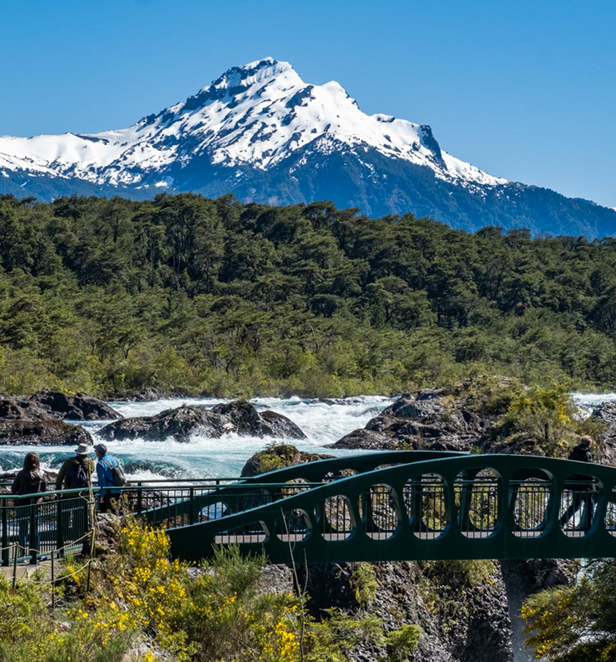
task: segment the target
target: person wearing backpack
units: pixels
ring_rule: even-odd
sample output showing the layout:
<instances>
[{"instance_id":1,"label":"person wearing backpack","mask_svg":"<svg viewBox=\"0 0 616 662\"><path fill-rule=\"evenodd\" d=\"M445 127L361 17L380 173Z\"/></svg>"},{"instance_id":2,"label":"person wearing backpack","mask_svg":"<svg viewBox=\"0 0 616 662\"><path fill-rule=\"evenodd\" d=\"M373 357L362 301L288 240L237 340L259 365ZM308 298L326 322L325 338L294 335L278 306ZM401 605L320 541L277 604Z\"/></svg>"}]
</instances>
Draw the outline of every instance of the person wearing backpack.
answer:
<instances>
[{"instance_id":1,"label":"person wearing backpack","mask_svg":"<svg viewBox=\"0 0 616 662\"><path fill-rule=\"evenodd\" d=\"M596 502L596 494L597 488L592 477L582 474L576 474L570 477L570 482L564 486L572 493L572 502L568 509L560 516L560 526L565 528L579 510L583 508L580 518L580 522L576 530L588 531L592 523L593 513ZM580 462L593 463L593 457L590 448L594 440L589 436L585 435L580 438L580 442L571 452L568 459Z\"/></svg>"},{"instance_id":2,"label":"person wearing backpack","mask_svg":"<svg viewBox=\"0 0 616 662\"><path fill-rule=\"evenodd\" d=\"M127 484L122 468L118 460L107 453L107 448L104 444L100 443L93 447L97 458L96 470L99 488L99 509L102 514L110 510L112 497L118 498L121 494L121 490L107 488L116 488L121 487Z\"/></svg>"},{"instance_id":3,"label":"person wearing backpack","mask_svg":"<svg viewBox=\"0 0 616 662\"><path fill-rule=\"evenodd\" d=\"M25 457L22 470L18 472L11 487L11 492L19 497L15 502L15 506L18 524L18 536L19 544L24 553L31 544L34 549L30 549L30 553L37 553L39 544L38 527L38 509L36 505L42 501L40 494L46 491L47 487L46 479L40 468L40 463L37 453L29 452Z\"/></svg>"},{"instance_id":4,"label":"person wearing backpack","mask_svg":"<svg viewBox=\"0 0 616 662\"><path fill-rule=\"evenodd\" d=\"M80 539L85 533L85 520L77 515L78 507L78 499L85 497L88 501L91 488L91 478L95 468L93 459L88 457L90 447L82 443L76 448L74 456L69 458L62 464L56 480L56 490L78 489L83 488L85 492L79 493L74 493L62 496L59 506L61 514L62 537L65 542L71 539Z\"/></svg>"},{"instance_id":5,"label":"person wearing backpack","mask_svg":"<svg viewBox=\"0 0 616 662\"><path fill-rule=\"evenodd\" d=\"M94 461L88 457L89 448L88 445L81 443L75 451L75 455L64 462L58 474L56 481L56 490L85 488L89 488L91 483L91 477L95 468Z\"/></svg>"}]
</instances>

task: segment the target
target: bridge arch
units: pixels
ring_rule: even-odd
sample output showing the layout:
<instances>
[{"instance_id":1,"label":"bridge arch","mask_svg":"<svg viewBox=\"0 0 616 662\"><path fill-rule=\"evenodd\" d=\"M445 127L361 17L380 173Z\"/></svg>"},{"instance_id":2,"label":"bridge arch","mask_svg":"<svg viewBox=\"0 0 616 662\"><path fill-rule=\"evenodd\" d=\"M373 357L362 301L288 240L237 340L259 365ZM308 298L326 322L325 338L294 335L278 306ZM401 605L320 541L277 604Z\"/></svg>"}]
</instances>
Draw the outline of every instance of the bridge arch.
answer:
<instances>
[{"instance_id":1,"label":"bridge arch","mask_svg":"<svg viewBox=\"0 0 616 662\"><path fill-rule=\"evenodd\" d=\"M463 559L494 559L616 557L616 468L535 456L431 454L408 452L404 456L388 453L389 467L369 470L383 463L382 454L364 455L360 461L345 457L343 463L359 473L326 482L310 482L311 488L289 496L280 495L269 502L215 520L168 530L174 554L195 561L210 555L216 544L238 544L242 552L251 553L264 549L272 562L290 563L292 555L309 562ZM254 521L261 521L266 532L265 540L257 542L248 534L229 536L229 530L240 531ZM288 531L282 540L276 533L279 521L293 521L293 513L302 512L302 531ZM302 466L301 475L309 480L332 470L332 464L319 467ZM592 501L589 522L580 527L578 510ZM275 473L258 477L262 485L273 481ZM561 523L571 506L579 506L572 517ZM282 476L289 480L300 474L282 469Z\"/></svg>"}]
</instances>

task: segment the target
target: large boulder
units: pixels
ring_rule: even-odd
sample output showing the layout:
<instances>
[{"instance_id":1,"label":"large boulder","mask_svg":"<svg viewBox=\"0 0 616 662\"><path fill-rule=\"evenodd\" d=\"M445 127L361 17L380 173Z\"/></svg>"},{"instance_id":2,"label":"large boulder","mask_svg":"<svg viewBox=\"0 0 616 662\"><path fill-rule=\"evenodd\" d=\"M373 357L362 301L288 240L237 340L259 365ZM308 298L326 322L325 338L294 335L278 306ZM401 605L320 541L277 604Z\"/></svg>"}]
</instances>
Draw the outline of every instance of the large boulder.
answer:
<instances>
[{"instance_id":1,"label":"large boulder","mask_svg":"<svg viewBox=\"0 0 616 662\"><path fill-rule=\"evenodd\" d=\"M175 409L166 410L154 416L127 418L112 422L106 426L98 433L101 438L107 440L128 440L139 438L148 441L161 441L172 437L177 441L184 442L188 441L191 435L200 432L209 437L218 438L227 432L232 432L234 428L233 423L227 418L204 408L185 406Z\"/></svg>"},{"instance_id":2,"label":"large boulder","mask_svg":"<svg viewBox=\"0 0 616 662\"><path fill-rule=\"evenodd\" d=\"M59 392L55 392L44 389L34 394L27 400L21 400L20 404L24 409L32 408L38 411L45 411L48 417L69 420L82 421L105 420L121 420L122 416L102 400L80 393L73 395Z\"/></svg>"},{"instance_id":3,"label":"large boulder","mask_svg":"<svg viewBox=\"0 0 616 662\"><path fill-rule=\"evenodd\" d=\"M40 445L38 446L92 444L92 438L88 431L79 426L68 424L60 420L49 419L45 420L9 419L0 420L0 445Z\"/></svg>"},{"instance_id":4,"label":"large boulder","mask_svg":"<svg viewBox=\"0 0 616 662\"><path fill-rule=\"evenodd\" d=\"M405 394L367 423L364 429L353 431L329 447L334 448L377 450L399 450L403 449L424 450L443 450L468 451L474 446L479 446L489 435L490 430L496 418L479 412L475 406L470 395L462 392L457 397L446 393L443 389L434 389L430 388Z\"/></svg>"},{"instance_id":5,"label":"large boulder","mask_svg":"<svg viewBox=\"0 0 616 662\"><path fill-rule=\"evenodd\" d=\"M108 440L118 440L139 438L150 441L159 441L169 438L174 438L179 441L188 441L191 435L199 433L212 438L219 438L225 434L234 433L244 436L302 439L306 436L293 422L281 415L270 411L258 412L253 404L243 401L238 401L226 404L221 404L209 409L201 406L185 406L175 409L166 410L154 416L122 419L106 426L98 433L102 438Z\"/></svg>"},{"instance_id":6,"label":"large boulder","mask_svg":"<svg viewBox=\"0 0 616 662\"><path fill-rule=\"evenodd\" d=\"M235 427L234 432L242 436L269 437L289 439L306 439L305 435L299 427L284 415L268 410L259 412L252 403L242 400L238 400L230 403L215 405L210 411L225 417L231 421Z\"/></svg>"},{"instance_id":7,"label":"large boulder","mask_svg":"<svg viewBox=\"0 0 616 662\"><path fill-rule=\"evenodd\" d=\"M250 477L271 471L318 460L330 458L333 456L306 452L298 450L295 446L288 444L277 444L269 446L263 450L255 454L247 461L242 470L241 477Z\"/></svg>"}]
</instances>

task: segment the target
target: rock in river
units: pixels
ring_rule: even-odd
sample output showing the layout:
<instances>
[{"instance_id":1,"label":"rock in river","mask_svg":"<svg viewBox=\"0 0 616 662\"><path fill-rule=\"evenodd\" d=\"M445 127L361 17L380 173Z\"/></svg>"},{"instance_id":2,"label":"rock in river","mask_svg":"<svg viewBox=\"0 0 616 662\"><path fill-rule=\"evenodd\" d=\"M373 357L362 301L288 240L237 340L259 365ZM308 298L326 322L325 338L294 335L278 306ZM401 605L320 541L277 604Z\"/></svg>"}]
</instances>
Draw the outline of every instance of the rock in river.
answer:
<instances>
[{"instance_id":1,"label":"rock in river","mask_svg":"<svg viewBox=\"0 0 616 662\"><path fill-rule=\"evenodd\" d=\"M89 433L84 428L53 419L41 420L16 419L11 420L5 419L0 421L0 445L65 445L92 444L92 439Z\"/></svg>"},{"instance_id":2,"label":"rock in river","mask_svg":"<svg viewBox=\"0 0 616 662\"><path fill-rule=\"evenodd\" d=\"M172 437L179 441L187 441L192 434L198 432L212 438L218 438L225 434L234 433L244 436L291 438L305 438L304 434L292 421L281 415L270 411L258 412L252 403L240 401L217 405L211 409L195 406L183 406L179 408L164 411L154 416L122 419L109 424L102 429L99 434L105 440L119 440L139 438L151 441L159 441Z\"/></svg>"},{"instance_id":3,"label":"rock in river","mask_svg":"<svg viewBox=\"0 0 616 662\"><path fill-rule=\"evenodd\" d=\"M112 420L121 419L122 416L102 400L80 393L73 395L59 392L55 392L44 389L34 394L27 400L20 400L20 406L33 407L45 411L48 417L77 421L94 420Z\"/></svg>"},{"instance_id":4,"label":"rock in river","mask_svg":"<svg viewBox=\"0 0 616 662\"><path fill-rule=\"evenodd\" d=\"M235 427L234 431L238 434L244 436L269 437L295 439L306 439L305 435L299 427L284 415L268 410L259 413L254 405L246 401L239 400L226 404L216 405L210 410L229 419Z\"/></svg>"},{"instance_id":5,"label":"rock in river","mask_svg":"<svg viewBox=\"0 0 616 662\"><path fill-rule=\"evenodd\" d=\"M324 455L302 451L298 450L295 446L288 444L272 445L255 454L247 461L242 470L241 477L249 477L291 466L333 457L330 455Z\"/></svg>"},{"instance_id":6,"label":"rock in river","mask_svg":"<svg viewBox=\"0 0 616 662\"><path fill-rule=\"evenodd\" d=\"M363 429L355 430L329 447L336 448L375 450L389 450L412 449L468 451L473 445L477 445L486 438L494 419L486 416L481 416L474 410L470 396L463 394L455 398L450 396L442 389L427 388L422 390L409 393L402 396L380 414L369 421Z\"/></svg>"}]
</instances>

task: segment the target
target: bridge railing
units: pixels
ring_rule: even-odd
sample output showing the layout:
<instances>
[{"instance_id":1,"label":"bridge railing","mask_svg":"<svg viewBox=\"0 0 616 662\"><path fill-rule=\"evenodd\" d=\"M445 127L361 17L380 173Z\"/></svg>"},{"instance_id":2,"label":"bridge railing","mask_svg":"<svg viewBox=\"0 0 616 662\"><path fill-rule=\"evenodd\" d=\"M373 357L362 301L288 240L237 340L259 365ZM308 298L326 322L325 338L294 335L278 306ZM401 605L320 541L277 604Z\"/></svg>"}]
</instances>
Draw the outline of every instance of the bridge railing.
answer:
<instances>
[{"instance_id":1,"label":"bridge railing","mask_svg":"<svg viewBox=\"0 0 616 662\"><path fill-rule=\"evenodd\" d=\"M616 469L542 457L401 452L387 452L340 458L301 465L251 478L136 482L121 488L109 488L120 512L134 512L152 524L168 528L174 554L194 561L210 555L215 545L238 544L247 552L264 550L274 562L289 562L289 544L297 547L309 560L322 561L463 558L519 558L559 556L572 557L606 555L616 556ZM28 501L0 494L1 562L6 565L21 559L77 548L87 535L91 523L89 507L97 502L98 491L74 490L46 493Z\"/></svg>"},{"instance_id":2,"label":"bridge railing","mask_svg":"<svg viewBox=\"0 0 616 662\"><path fill-rule=\"evenodd\" d=\"M318 486L322 483L294 482L261 482L257 484L241 481L233 483L231 478L218 478L209 480L183 480L171 483L165 480L137 481L122 487L105 488L110 493L114 511L123 514L134 513L153 525L171 528L214 520L292 496L300 492ZM95 485L92 490L84 489L52 491L19 497L9 494L0 494L0 564L4 566L28 560L34 563L42 556L57 555L80 549L89 534L92 514L98 507L99 490Z\"/></svg>"},{"instance_id":3,"label":"bridge railing","mask_svg":"<svg viewBox=\"0 0 616 662\"><path fill-rule=\"evenodd\" d=\"M78 489L53 492L18 498L4 494L0 495L0 564L6 566L26 560L35 563L38 558L49 555L68 552L80 549L85 541L90 524L93 501L89 490Z\"/></svg>"},{"instance_id":4,"label":"bridge railing","mask_svg":"<svg viewBox=\"0 0 616 662\"><path fill-rule=\"evenodd\" d=\"M284 499L228 513L224 518L169 530L174 552L181 557L197 560L210 554L214 546L220 544L237 544L248 553L262 547L274 562L289 562L290 544L310 561L388 560L431 559L569 557L616 556L616 468L542 457L494 455L477 455L434 458L382 468L323 484Z\"/></svg>"}]
</instances>

